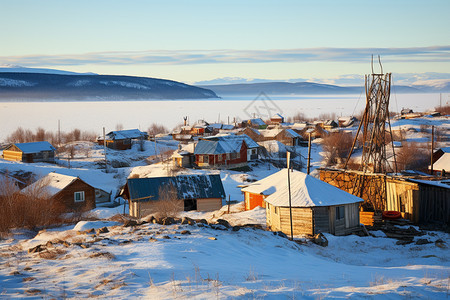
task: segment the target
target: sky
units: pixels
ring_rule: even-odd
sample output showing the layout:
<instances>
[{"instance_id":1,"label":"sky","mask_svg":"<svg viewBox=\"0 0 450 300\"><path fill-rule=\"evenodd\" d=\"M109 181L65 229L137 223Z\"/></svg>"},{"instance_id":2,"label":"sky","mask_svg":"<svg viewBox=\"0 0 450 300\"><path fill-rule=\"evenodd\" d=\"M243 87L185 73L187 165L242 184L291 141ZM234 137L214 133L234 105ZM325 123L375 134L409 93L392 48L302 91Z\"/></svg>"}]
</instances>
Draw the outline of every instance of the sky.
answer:
<instances>
[{"instance_id":1,"label":"sky","mask_svg":"<svg viewBox=\"0 0 450 300\"><path fill-rule=\"evenodd\" d=\"M206 82L219 78L237 79L297 80L344 84L371 72L371 55L381 55L384 71L400 75L407 81L450 79L450 0L388 0L368 1L364 0L268 1L262 0L228 1L141 1L87 0L67 1L0 0L0 65L18 65L26 67L58 69L77 72L88 72L165 78L190 83Z\"/></svg>"}]
</instances>

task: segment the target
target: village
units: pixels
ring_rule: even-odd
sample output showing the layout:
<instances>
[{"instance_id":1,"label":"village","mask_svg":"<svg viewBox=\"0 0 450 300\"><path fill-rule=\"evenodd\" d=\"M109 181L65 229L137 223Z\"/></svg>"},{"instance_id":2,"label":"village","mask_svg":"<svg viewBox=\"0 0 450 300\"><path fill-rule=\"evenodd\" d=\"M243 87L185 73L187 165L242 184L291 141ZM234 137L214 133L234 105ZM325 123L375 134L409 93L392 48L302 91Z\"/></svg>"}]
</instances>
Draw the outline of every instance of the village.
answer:
<instances>
[{"instance_id":1,"label":"village","mask_svg":"<svg viewBox=\"0 0 450 300\"><path fill-rule=\"evenodd\" d=\"M201 298L264 298L286 293L294 296L318 298L326 296L360 297L367 294L412 296L436 298L448 294L448 239L450 211L449 119L448 106L425 112L414 112L408 108L387 116L387 122L378 123L370 118L369 96L365 113L358 116L311 120L276 113L266 120L256 117L240 121L217 123L200 120L190 123L187 116L171 133L163 130L116 129L89 140L76 139L63 143L59 133L44 141L46 132L34 135L37 140L26 142L23 134L12 135L10 142L4 144L0 165L2 210L0 255L2 267L0 277L5 284L0 293L9 297L21 296L68 298L91 296L111 297L129 294L140 297L155 295L162 298L197 296ZM406 249L415 253L411 258L421 264L419 257L434 261L425 268L434 274L431 279L418 278L413 284L400 279L387 281L382 278L360 282L349 291L337 291L346 284L336 282L324 293L313 279L303 284L296 283L298 263L295 252L311 255L317 259L356 265L380 264L384 267ZM237 255L247 247L259 258L286 255L295 261L289 268L285 263L272 269L288 274L281 281L258 261ZM383 263L357 254L354 261L343 254L350 247L362 248L355 251L378 251ZM178 259L187 257L185 251L204 253L211 247L212 252L229 249L215 258L203 255L189 258L194 270ZM59 272L73 279L73 283L45 273L57 261ZM233 258L252 261L244 270L231 261L228 267L215 266ZM229 266L246 274L244 280L233 278ZM321 277L322 268L337 270L321 261L315 275ZM145 260L144 269L129 260ZM86 268L98 268L105 263L104 270L88 272ZM184 275L167 277L170 270ZM366 270L354 274L377 274ZM81 266L87 258L91 267ZM372 139L374 135L383 137L382 141ZM413 263L405 259L398 265ZM159 257L164 251L170 258ZM382 277L391 272L384 268ZM78 278L87 275L88 281ZM217 240L216 245L206 244ZM381 128L381 133L371 133ZM266 288L276 283L278 287Z\"/></svg>"}]
</instances>

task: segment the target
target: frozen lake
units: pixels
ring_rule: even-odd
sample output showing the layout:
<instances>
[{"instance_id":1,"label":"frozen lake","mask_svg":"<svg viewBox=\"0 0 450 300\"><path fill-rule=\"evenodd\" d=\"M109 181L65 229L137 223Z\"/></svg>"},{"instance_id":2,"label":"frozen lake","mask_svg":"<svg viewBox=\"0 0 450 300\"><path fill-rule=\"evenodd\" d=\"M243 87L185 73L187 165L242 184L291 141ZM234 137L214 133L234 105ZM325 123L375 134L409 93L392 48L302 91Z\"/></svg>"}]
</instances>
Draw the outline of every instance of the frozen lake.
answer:
<instances>
[{"instance_id":1,"label":"frozen lake","mask_svg":"<svg viewBox=\"0 0 450 300\"><path fill-rule=\"evenodd\" d=\"M348 95L270 96L261 95L257 98L245 96L239 97L226 97L222 99L215 100L117 101L82 101L78 102L56 101L26 102L0 102L0 141L4 141L6 137L19 127L34 130L38 127L42 127L47 130L57 132L59 119L61 124L61 131L67 132L76 128L95 132L101 135L103 126L108 131L115 130L117 124L122 124L124 129L137 128L145 130L153 123L163 124L170 129L183 122L183 117L188 116L191 124L201 118L211 123L220 120L226 123L229 119L231 123L235 117L239 121L254 116L265 118L276 113L280 113L286 117L293 116L297 113L303 113L308 117L316 117L321 114L334 113L338 116L346 116L360 113L365 107L365 94L362 95ZM398 111L407 107L417 111L423 111L439 106L440 94L392 94L390 102L390 111ZM449 94L442 94L443 105L448 102Z\"/></svg>"}]
</instances>

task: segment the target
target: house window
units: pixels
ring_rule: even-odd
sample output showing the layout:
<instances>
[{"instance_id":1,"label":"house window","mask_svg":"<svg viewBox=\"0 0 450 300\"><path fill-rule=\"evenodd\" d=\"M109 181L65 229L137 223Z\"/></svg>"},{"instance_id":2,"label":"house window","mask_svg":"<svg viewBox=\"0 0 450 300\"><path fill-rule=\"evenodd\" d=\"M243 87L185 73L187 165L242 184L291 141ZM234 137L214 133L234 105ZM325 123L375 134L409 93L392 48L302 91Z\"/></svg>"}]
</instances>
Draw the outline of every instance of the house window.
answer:
<instances>
[{"instance_id":1,"label":"house window","mask_svg":"<svg viewBox=\"0 0 450 300\"><path fill-rule=\"evenodd\" d=\"M238 151L236 155L239 160L240 157L240 151L239 153Z\"/></svg>"},{"instance_id":2,"label":"house window","mask_svg":"<svg viewBox=\"0 0 450 300\"><path fill-rule=\"evenodd\" d=\"M277 216L279 213L279 208L277 207L276 206L274 211Z\"/></svg>"},{"instance_id":3,"label":"house window","mask_svg":"<svg viewBox=\"0 0 450 300\"><path fill-rule=\"evenodd\" d=\"M344 219L345 213L345 211L344 206L337 206L336 209L336 220L340 220Z\"/></svg>"},{"instance_id":4,"label":"house window","mask_svg":"<svg viewBox=\"0 0 450 300\"><path fill-rule=\"evenodd\" d=\"M218 157L218 161L221 162L222 160L222 154L219 154Z\"/></svg>"},{"instance_id":5,"label":"house window","mask_svg":"<svg viewBox=\"0 0 450 300\"><path fill-rule=\"evenodd\" d=\"M205 163L209 163L209 156L208 155L204 155L203 158L203 162Z\"/></svg>"},{"instance_id":6,"label":"house window","mask_svg":"<svg viewBox=\"0 0 450 300\"><path fill-rule=\"evenodd\" d=\"M226 160L230 160L230 153L226 153Z\"/></svg>"},{"instance_id":7,"label":"house window","mask_svg":"<svg viewBox=\"0 0 450 300\"><path fill-rule=\"evenodd\" d=\"M75 192L74 195L74 201L77 202L84 202L85 200L85 195L84 191L78 191L80 192Z\"/></svg>"}]
</instances>

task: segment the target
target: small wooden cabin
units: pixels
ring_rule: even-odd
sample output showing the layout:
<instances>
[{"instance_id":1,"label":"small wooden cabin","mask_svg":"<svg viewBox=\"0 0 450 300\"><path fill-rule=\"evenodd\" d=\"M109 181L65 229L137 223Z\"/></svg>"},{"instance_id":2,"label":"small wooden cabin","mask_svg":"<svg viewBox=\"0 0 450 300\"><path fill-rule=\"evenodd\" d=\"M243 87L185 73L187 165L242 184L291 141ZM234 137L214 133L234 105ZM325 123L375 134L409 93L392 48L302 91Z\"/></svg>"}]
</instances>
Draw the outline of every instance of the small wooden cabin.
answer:
<instances>
[{"instance_id":1,"label":"small wooden cabin","mask_svg":"<svg viewBox=\"0 0 450 300\"><path fill-rule=\"evenodd\" d=\"M106 147L117 150L122 150L131 149L134 141L139 141L137 142L143 141L148 139L148 134L137 129L132 129L128 130L112 131L105 135L105 140L101 137L96 138L99 145L106 143Z\"/></svg>"},{"instance_id":2,"label":"small wooden cabin","mask_svg":"<svg viewBox=\"0 0 450 300\"><path fill-rule=\"evenodd\" d=\"M190 167L191 167L194 159L194 154L187 151L182 150L180 151L176 151L172 154L172 158L174 166L183 168Z\"/></svg>"},{"instance_id":3,"label":"small wooden cabin","mask_svg":"<svg viewBox=\"0 0 450 300\"><path fill-rule=\"evenodd\" d=\"M360 225L359 218L359 206L364 200L350 194L302 172L292 170L284 169L250 185L243 190L257 194L263 195L265 204L267 225L272 231L281 231L289 235L291 226L290 220L289 203L288 174L289 171L293 232L294 235L313 235L321 232L325 232L337 235L344 235L349 234L358 229Z\"/></svg>"},{"instance_id":4,"label":"small wooden cabin","mask_svg":"<svg viewBox=\"0 0 450 300\"><path fill-rule=\"evenodd\" d=\"M24 143L19 143L13 144L7 147L3 151L3 159L11 161L18 161L27 163L44 162L54 162L55 154L55 149L49 142L45 141L38 142Z\"/></svg>"},{"instance_id":5,"label":"small wooden cabin","mask_svg":"<svg viewBox=\"0 0 450 300\"><path fill-rule=\"evenodd\" d=\"M212 211L222 208L222 201L225 197L225 193L220 176L221 175L178 175L180 176L168 177L138 178L132 178L128 179L121 195L129 201L130 215L138 218L157 212L158 207L157 202L166 198L159 193L165 188L174 187L177 191L172 204L178 206L180 211L198 210L199 211Z\"/></svg>"},{"instance_id":6,"label":"small wooden cabin","mask_svg":"<svg viewBox=\"0 0 450 300\"><path fill-rule=\"evenodd\" d=\"M249 143L243 135L235 136L237 135L231 135L229 136L216 136L208 138L200 139L194 150L195 160L195 165L202 168L221 168L230 169L244 167L248 165L249 151ZM253 142L255 144L256 150L259 146ZM253 154L251 152L250 157L251 158Z\"/></svg>"},{"instance_id":7,"label":"small wooden cabin","mask_svg":"<svg viewBox=\"0 0 450 300\"><path fill-rule=\"evenodd\" d=\"M284 118L281 114L277 113L278 114L273 115L270 119L271 124L277 124L284 123Z\"/></svg>"},{"instance_id":8,"label":"small wooden cabin","mask_svg":"<svg viewBox=\"0 0 450 300\"><path fill-rule=\"evenodd\" d=\"M52 199L56 200L64 212L81 212L93 209L96 207L95 194L95 188L85 182L78 177L70 176L52 172L23 189L20 193L29 193L37 190L41 190Z\"/></svg>"}]
</instances>

